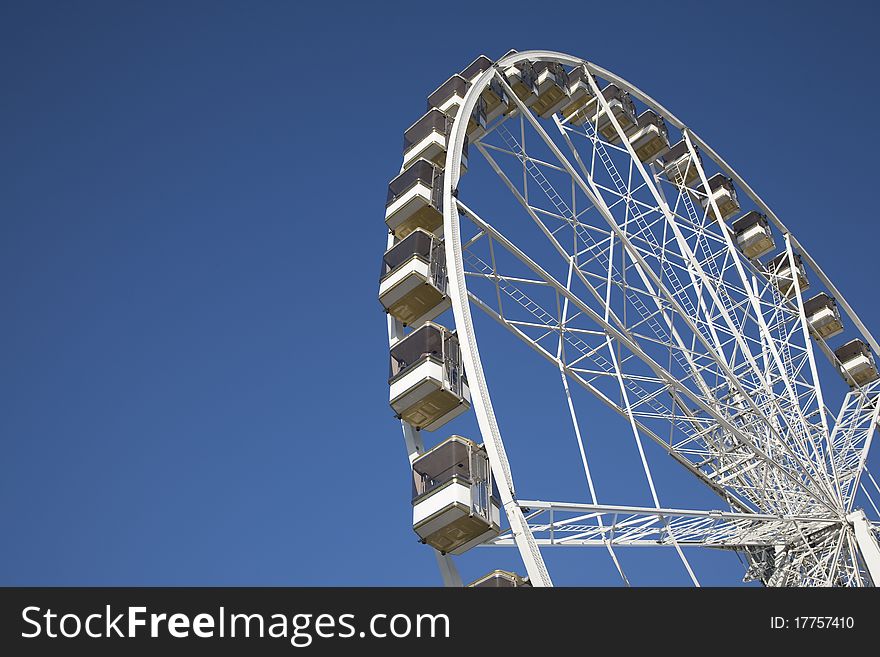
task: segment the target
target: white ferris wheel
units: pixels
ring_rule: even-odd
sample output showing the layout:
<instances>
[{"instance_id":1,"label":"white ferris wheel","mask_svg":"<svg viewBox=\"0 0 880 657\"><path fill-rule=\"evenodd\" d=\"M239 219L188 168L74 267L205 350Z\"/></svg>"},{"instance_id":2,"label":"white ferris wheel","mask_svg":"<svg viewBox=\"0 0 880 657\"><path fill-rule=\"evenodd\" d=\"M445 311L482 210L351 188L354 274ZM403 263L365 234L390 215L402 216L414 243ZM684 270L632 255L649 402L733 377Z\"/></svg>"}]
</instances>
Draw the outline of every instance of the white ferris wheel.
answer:
<instances>
[{"instance_id":1,"label":"white ferris wheel","mask_svg":"<svg viewBox=\"0 0 880 657\"><path fill-rule=\"evenodd\" d=\"M391 407L400 419L413 475L413 526L421 541L434 548L445 585L462 585L452 557L479 546L516 548L526 572L493 571L473 584L481 586L552 585L544 558L548 549L567 547L605 551L627 585L618 552L633 545L675 550L692 582L700 583L684 552L696 547L734 550L744 562L744 578L773 586L870 586L880 582L880 490L867 461L879 411L880 380L874 358L880 347L846 299L781 220L730 166L680 120L637 87L586 60L550 51L510 52L495 62L482 55L428 96L428 112L405 132L403 165L389 187L386 209L388 240L378 295L388 314ZM503 436L508 429L492 408L493 370L481 361L477 320L497 323L526 346L512 358L541 358L553 370L569 417L571 457L581 473L582 493L576 501L545 500L538 490L521 497L513 476L530 465L509 460ZM600 440L627 441L652 503L639 505L597 495L590 453ZM647 452L652 442L675 461L679 472L713 493L718 504L684 508L662 506ZM460 415L473 411L481 440L436 431ZM593 436L585 426L598 411L619 416L616 436Z\"/></svg>"}]
</instances>

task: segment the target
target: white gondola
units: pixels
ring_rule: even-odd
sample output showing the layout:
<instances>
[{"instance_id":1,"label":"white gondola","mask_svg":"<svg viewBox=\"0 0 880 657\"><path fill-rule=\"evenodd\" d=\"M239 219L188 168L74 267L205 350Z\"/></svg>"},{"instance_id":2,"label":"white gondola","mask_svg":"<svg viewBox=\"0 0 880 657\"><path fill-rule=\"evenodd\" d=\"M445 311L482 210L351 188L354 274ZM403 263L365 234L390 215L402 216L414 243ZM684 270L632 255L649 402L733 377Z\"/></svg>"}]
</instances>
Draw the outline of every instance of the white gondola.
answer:
<instances>
[{"instance_id":1,"label":"white gondola","mask_svg":"<svg viewBox=\"0 0 880 657\"><path fill-rule=\"evenodd\" d=\"M534 65L528 61L522 61L515 65L507 68L504 72L505 77L510 87L526 107L530 107L538 100L537 81L537 76ZM517 106L511 98L508 104L509 110Z\"/></svg>"},{"instance_id":2,"label":"white gondola","mask_svg":"<svg viewBox=\"0 0 880 657\"><path fill-rule=\"evenodd\" d=\"M481 94L484 104L485 122L490 122L504 114L508 109L508 99L499 81L494 78ZM462 71L461 75L471 83L482 73L493 67L493 61L484 55L477 58Z\"/></svg>"},{"instance_id":3,"label":"white gondola","mask_svg":"<svg viewBox=\"0 0 880 657\"><path fill-rule=\"evenodd\" d=\"M602 95L606 100L611 113L616 119L622 129L627 136L637 128L637 117L634 103L629 93L611 83L602 90ZM596 124L596 130L609 143L616 144L622 141L607 111L601 109Z\"/></svg>"},{"instance_id":4,"label":"white gondola","mask_svg":"<svg viewBox=\"0 0 880 657\"><path fill-rule=\"evenodd\" d=\"M561 64L553 62L542 62L536 62L534 67L536 75L537 99L531 109L542 118L548 118L563 108L568 102L568 79L565 71Z\"/></svg>"},{"instance_id":5,"label":"white gondola","mask_svg":"<svg viewBox=\"0 0 880 657\"><path fill-rule=\"evenodd\" d=\"M663 156L663 160L664 174L669 181L679 186L689 185L700 176L697 165L692 157L686 141L682 139L670 148L668 152ZM697 156L697 160L702 164L702 159L698 149L694 145L694 150Z\"/></svg>"},{"instance_id":6,"label":"white gondola","mask_svg":"<svg viewBox=\"0 0 880 657\"><path fill-rule=\"evenodd\" d=\"M863 386L874 381L878 378L878 372L874 358L867 344L858 338L833 351L839 362L840 370L846 380L851 383L850 378L857 386Z\"/></svg>"},{"instance_id":7,"label":"white gondola","mask_svg":"<svg viewBox=\"0 0 880 657\"><path fill-rule=\"evenodd\" d=\"M428 96L428 108L436 107L445 113L454 117L463 103L466 94L470 84L462 75L455 74L442 84Z\"/></svg>"},{"instance_id":8,"label":"white gondola","mask_svg":"<svg viewBox=\"0 0 880 657\"><path fill-rule=\"evenodd\" d=\"M392 347L390 352L391 368L389 381L391 406L398 416L418 430L434 431L470 408L470 393L462 364L458 340L455 332L431 322L427 322Z\"/></svg>"},{"instance_id":9,"label":"white gondola","mask_svg":"<svg viewBox=\"0 0 880 657\"><path fill-rule=\"evenodd\" d=\"M467 585L472 588L505 588L528 587L532 586L529 580L515 573L502 570L495 570Z\"/></svg>"},{"instance_id":10,"label":"white gondola","mask_svg":"<svg viewBox=\"0 0 880 657\"><path fill-rule=\"evenodd\" d=\"M419 159L426 159L441 167L445 166L448 136L451 131L454 119L436 108L432 108L415 123L404 132L404 140L403 165L405 169ZM462 153L461 165L463 173L467 168L468 143L466 138Z\"/></svg>"},{"instance_id":11,"label":"white gondola","mask_svg":"<svg viewBox=\"0 0 880 657\"><path fill-rule=\"evenodd\" d=\"M463 75L455 74L428 96L428 112L435 108L452 118L455 118L463 102L464 97L471 84ZM485 131L487 119L485 102L479 99L468 121L467 135L472 138L480 135Z\"/></svg>"},{"instance_id":12,"label":"white gondola","mask_svg":"<svg viewBox=\"0 0 880 657\"><path fill-rule=\"evenodd\" d=\"M718 173L708 179L709 194L707 195L701 184L695 188L696 194L692 195L697 199L709 218L715 219L715 214L710 202L713 198L723 221L736 214L740 210L740 206L732 180L722 173Z\"/></svg>"},{"instance_id":13,"label":"white gondola","mask_svg":"<svg viewBox=\"0 0 880 657\"><path fill-rule=\"evenodd\" d=\"M668 130L664 120L652 110L647 110L638 116L636 129L629 137L630 144L641 162L646 164L652 162L669 150Z\"/></svg>"},{"instance_id":14,"label":"white gondola","mask_svg":"<svg viewBox=\"0 0 880 657\"><path fill-rule=\"evenodd\" d=\"M767 216L753 210L734 221L731 226L733 230L736 243L738 247L747 258L752 259L763 256L773 250L775 245Z\"/></svg>"},{"instance_id":15,"label":"white gondola","mask_svg":"<svg viewBox=\"0 0 880 657\"><path fill-rule=\"evenodd\" d=\"M563 116L570 124L581 125L588 120L592 119L596 109L595 95L589 82L589 73L584 65L580 65L568 73L569 96L566 103L561 110Z\"/></svg>"},{"instance_id":16,"label":"white gondola","mask_svg":"<svg viewBox=\"0 0 880 657\"><path fill-rule=\"evenodd\" d=\"M451 303L447 291L447 278L442 240L422 229L416 229L386 252L383 257L382 275L380 280L379 299L386 311L405 325L416 326L435 318L450 307Z\"/></svg>"},{"instance_id":17,"label":"white gondola","mask_svg":"<svg viewBox=\"0 0 880 657\"><path fill-rule=\"evenodd\" d=\"M442 169L429 160L419 158L390 182L387 196L385 220L389 229L397 239L403 239L418 227L436 234L442 232L443 223L442 206L442 186L443 174Z\"/></svg>"},{"instance_id":18,"label":"white gondola","mask_svg":"<svg viewBox=\"0 0 880 657\"><path fill-rule=\"evenodd\" d=\"M812 331L825 340L841 333L844 329L840 313L834 298L822 292L803 303L805 317Z\"/></svg>"},{"instance_id":19,"label":"white gondola","mask_svg":"<svg viewBox=\"0 0 880 657\"><path fill-rule=\"evenodd\" d=\"M413 528L423 542L443 553L459 554L500 534L500 506L493 482L485 448L462 436L452 436L445 441L413 461Z\"/></svg>"},{"instance_id":20,"label":"white gondola","mask_svg":"<svg viewBox=\"0 0 880 657\"><path fill-rule=\"evenodd\" d=\"M793 284L793 278L787 252L783 252L768 262L767 269L779 290L787 296L792 296L795 292ZM799 254L793 253L797 275L797 280L801 293L809 287L809 283L805 267Z\"/></svg>"}]
</instances>

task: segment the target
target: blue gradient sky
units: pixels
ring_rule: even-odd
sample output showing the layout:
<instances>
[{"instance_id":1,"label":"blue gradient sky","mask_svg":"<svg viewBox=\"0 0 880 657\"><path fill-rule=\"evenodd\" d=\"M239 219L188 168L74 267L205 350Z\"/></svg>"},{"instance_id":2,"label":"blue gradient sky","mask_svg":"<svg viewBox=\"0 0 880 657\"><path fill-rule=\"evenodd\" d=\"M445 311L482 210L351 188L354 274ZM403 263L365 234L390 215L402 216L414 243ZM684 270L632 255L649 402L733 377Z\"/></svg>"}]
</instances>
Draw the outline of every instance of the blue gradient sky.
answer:
<instances>
[{"instance_id":1,"label":"blue gradient sky","mask_svg":"<svg viewBox=\"0 0 880 657\"><path fill-rule=\"evenodd\" d=\"M870 326L879 329L875 159L880 143L872 112L878 104L876 10L866 3L669 2L627 3L627 12L607 11L608 3L522 3L449 5L441 11L420 3L168 2L29 2L0 6L0 301L0 439L3 449L0 483L0 585L230 584L436 584L439 580L429 549L419 546L409 526L409 483L400 431L387 405L385 322L375 297L385 234L382 218L386 184L399 167L402 132L423 112L427 93L482 52L497 57L509 49L550 48L588 58L634 82L685 120L744 176L810 249ZM517 385L536 359L523 350L505 357L501 344L487 353L487 374L498 393L502 425L539 433L552 423L546 414L565 413L559 391L520 393ZM554 572L573 583L617 584L607 558L571 551L551 556ZM634 583L685 582L673 554L623 556ZM513 449L514 468L524 471L519 493L537 498L554 469L536 447ZM734 555L694 556L704 583L735 583L742 573ZM494 566L516 567L514 553L483 550L460 560L467 580ZM627 425L600 416L589 424L594 435L627 435ZM668 501L689 499L680 477L661 477ZM608 503L645 502L643 492Z\"/></svg>"}]
</instances>

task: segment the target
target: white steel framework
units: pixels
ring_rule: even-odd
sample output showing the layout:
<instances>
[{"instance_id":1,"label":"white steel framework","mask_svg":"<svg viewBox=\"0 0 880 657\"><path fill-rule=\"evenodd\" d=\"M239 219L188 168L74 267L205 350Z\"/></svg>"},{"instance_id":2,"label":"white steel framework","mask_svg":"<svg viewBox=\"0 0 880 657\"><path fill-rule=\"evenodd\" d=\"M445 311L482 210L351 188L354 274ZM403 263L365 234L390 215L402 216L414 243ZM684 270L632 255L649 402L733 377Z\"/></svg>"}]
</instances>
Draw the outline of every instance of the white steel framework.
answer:
<instances>
[{"instance_id":1,"label":"white steel framework","mask_svg":"<svg viewBox=\"0 0 880 657\"><path fill-rule=\"evenodd\" d=\"M747 560L746 578L772 585L873 585L880 577L877 525L855 506L858 494L878 514L870 489L880 492L866 462L880 411L878 380L860 386L845 372L830 345L811 328L804 311L805 289L797 274L802 260L809 283L836 298L851 337L859 337L877 354L880 347L851 306L788 229L737 173L681 121L638 88L588 61L551 51L531 51L506 55L472 81L449 134L443 186L443 227L449 293L476 416L509 527L488 545L516 547L533 586L553 584L541 552L552 547L602 547L627 583L614 549L639 546L673 547L694 584L700 583L682 548L701 547L738 551ZM472 308L494 320L558 370L586 480L588 502L527 501L518 497L480 354ZM622 418L621 426L635 446L653 506L599 504L580 423L589 413L577 408L571 388L582 389ZM549 62L584 71L594 101L579 114L540 118L514 90L505 71L523 62ZM666 171L660 158L641 160L602 86L611 84L628 93L641 107L655 111L686 145L688 171ZM479 153L510 202L502 213L460 184L468 118L491 82L506 91L510 107L469 144L471 171ZM781 266L743 256L710 181L718 173L732 181L742 213L752 209L765 215L773 229ZM650 440L718 496L725 510L676 509L662 507L645 447ZM404 422L403 431L411 463L424 449L420 434ZM462 584L450 556L437 554L446 585ZM390 344L403 337L404 327L389 316Z\"/></svg>"}]
</instances>

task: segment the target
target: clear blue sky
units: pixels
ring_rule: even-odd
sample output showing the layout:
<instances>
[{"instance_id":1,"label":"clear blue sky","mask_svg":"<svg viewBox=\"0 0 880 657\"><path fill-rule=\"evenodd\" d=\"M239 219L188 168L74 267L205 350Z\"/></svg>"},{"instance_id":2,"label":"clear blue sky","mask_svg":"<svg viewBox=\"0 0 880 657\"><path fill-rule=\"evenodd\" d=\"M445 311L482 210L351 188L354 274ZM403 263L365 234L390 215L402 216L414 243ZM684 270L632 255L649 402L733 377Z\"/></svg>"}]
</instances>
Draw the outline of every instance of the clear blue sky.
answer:
<instances>
[{"instance_id":1,"label":"clear blue sky","mask_svg":"<svg viewBox=\"0 0 880 657\"><path fill-rule=\"evenodd\" d=\"M386 185L399 166L402 131L423 113L427 93L482 52L497 57L509 49L548 48L583 56L631 80L675 112L727 159L798 234L870 325L879 331L875 157L880 143L872 112L878 104L876 10L866 3L630 2L622 12L604 3L472 3L439 7L416 3L169 2L21 2L0 7L0 301L0 439L3 449L0 483L0 584L279 584L436 584L439 580L429 549L418 545L409 525L409 483L400 431L387 405L385 323L376 298ZM557 390L519 400L512 384L538 360L522 350L486 369L499 395L502 426L543 430L563 407ZM551 556L553 569L570 582L616 584L607 559L571 551ZM540 497L555 468L540 453L515 444L513 459L524 497ZM635 583L682 581L680 564L667 554L623 556ZM694 556L705 583L734 583L742 574L734 556ZM517 562L514 553L486 550L461 560L465 578ZM627 434L627 425L597 417L590 429L601 435ZM669 502L680 502L679 477L662 477ZM689 68L669 63L673 47Z\"/></svg>"}]
</instances>

